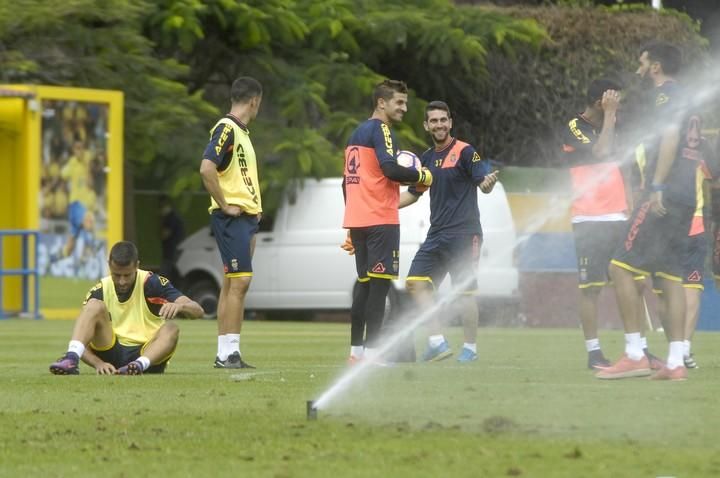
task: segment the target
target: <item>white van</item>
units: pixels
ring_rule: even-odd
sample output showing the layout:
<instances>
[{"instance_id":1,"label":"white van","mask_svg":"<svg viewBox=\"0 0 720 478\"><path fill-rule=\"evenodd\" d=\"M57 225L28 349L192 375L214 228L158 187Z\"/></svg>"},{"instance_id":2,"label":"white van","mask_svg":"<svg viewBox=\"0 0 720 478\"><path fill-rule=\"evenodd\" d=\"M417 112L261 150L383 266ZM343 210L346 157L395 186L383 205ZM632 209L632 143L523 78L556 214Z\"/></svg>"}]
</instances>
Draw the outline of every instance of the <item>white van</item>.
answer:
<instances>
[{"instance_id":1,"label":"white van","mask_svg":"<svg viewBox=\"0 0 720 478\"><path fill-rule=\"evenodd\" d=\"M291 183L286 190L271 231L258 233L253 261L254 276L246 300L247 310L350 310L356 276L354 259L339 247L347 233L342 227L344 204L341 186L342 178L327 178L321 180L309 179ZM484 239L478 273L480 300L518 304L518 270L514 263L515 229L503 184L497 183L491 194L478 194ZM215 314L223 270L216 244L208 226L198 231L181 243L177 266L182 290L201 304L209 315ZM429 229L429 194L425 194L414 204L400 210L400 274L389 295L389 308L394 309L400 306L409 265Z\"/></svg>"}]
</instances>

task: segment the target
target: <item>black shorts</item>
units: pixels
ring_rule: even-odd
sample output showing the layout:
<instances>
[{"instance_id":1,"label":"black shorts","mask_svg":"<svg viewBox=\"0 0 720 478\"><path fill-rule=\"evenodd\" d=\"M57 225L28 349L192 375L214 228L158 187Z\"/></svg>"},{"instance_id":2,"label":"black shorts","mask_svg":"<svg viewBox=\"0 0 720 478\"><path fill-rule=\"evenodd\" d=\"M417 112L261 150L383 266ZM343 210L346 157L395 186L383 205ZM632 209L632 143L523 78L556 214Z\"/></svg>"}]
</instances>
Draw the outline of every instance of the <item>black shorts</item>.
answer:
<instances>
[{"instance_id":1,"label":"black shorts","mask_svg":"<svg viewBox=\"0 0 720 478\"><path fill-rule=\"evenodd\" d=\"M358 280L362 282L371 278L398 279L399 263L399 244L400 232L399 225L378 225L360 228L350 228L351 239L355 250L355 257Z\"/></svg>"},{"instance_id":2,"label":"black shorts","mask_svg":"<svg viewBox=\"0 0 720 478\"><path fill-rule=\"evenodd\" d=\"M476 292L478 288L477 277L477 270L482 242L482 234L434 234L428 236L420 247L413 260L408 274L407 281L430 281L434 287L439 286L449 272L453 286L464 284L463 291L467 293Z\"/></svg>"},{"instance_id":3,"label":"black shorts","mask_svg":"<svg viewBox=\"0 0 720 478\"><path fill-rule=\"evenodd\" d=\"M221 257L226 277L233 277L252 276L252 240L258 229L258 215L251 215L229 216L216 209L211 214L211 226Z\"/></svg>"},{"instance_id":4,"label":"black shorts","mask_svg":"<svg viewBox=\"0 0 720 478\"><path fill-rule=\"evenodd\" d=\"M708 248L707 241L705 234L701 233L694 236L686 236L686 247L682 257L682 261L684 269L683 283L685 287L696 288L703 290L704 288L703 282L704 278L705 260Z\"/></svg>"},{"instance_id":5,"label":"black shorts","mask_svg":"<svg viewBox=\"0 0 720 478\"><path fill-rule=\"evenodd\" d=\"M124 366L140 357L147 343L139 345L124 345L119 342L113 333L113 343L109 348L103 349L98 349L90 343L90 347L94 354L104 361L111 364L116 368ZM174 353L174 349L170 355L159 363L151 366L142 373L156 373L154 374L164 373L168 362Z\"/></svg>"},{"instance_id":6,"label":"black shorts","mask_svg":"<svg viewBox=\"0 0 720 478\"><path fill-rule=\"evenodd\" d=\"M649 275L653 272L656 276L681 282L684 275L684 267L681 259L686 247L686 241L694 212L694 207L668 203L664 204L667 212L664 216L657 216L650 211L650 202L645 202L635 209L630 220L630 224L624 239L616 250L611 262L615 265L638 274Z\"/></svg>"},{"instance_id":7,"label":"black shorts","mask_svg":"<svg viewBox=\"0 0 720 478\"><path fill-rule=\"evenodd\" d=\"M613 254L624 237L627 231L628 221L588 221L573 224L573 230L577 261L579 288L602 287L608 283L608 267Z\"/></svg>"}]
</instances>

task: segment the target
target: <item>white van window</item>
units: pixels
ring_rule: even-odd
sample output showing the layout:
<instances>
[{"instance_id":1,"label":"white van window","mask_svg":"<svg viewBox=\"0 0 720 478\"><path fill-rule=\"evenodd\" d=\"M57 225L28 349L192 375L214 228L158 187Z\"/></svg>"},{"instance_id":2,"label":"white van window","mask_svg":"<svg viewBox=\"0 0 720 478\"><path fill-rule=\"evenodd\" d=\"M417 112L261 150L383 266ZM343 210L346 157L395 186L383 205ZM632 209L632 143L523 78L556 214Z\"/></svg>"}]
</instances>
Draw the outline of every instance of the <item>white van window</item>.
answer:
<instances>
[{"instance_id":1,"label":"white van window","mask_svg":"<svg viewBox=\"0 0 720 478\"><path fill-rule=\"evenodd\" d=\"M340 230L342 226L343 214L344 210L342 192L340 185L334 186L305 184L304 188L298 190L296 201L287 208L286 228L290 231L325 230Z\"/></svg>"}]
</instances>

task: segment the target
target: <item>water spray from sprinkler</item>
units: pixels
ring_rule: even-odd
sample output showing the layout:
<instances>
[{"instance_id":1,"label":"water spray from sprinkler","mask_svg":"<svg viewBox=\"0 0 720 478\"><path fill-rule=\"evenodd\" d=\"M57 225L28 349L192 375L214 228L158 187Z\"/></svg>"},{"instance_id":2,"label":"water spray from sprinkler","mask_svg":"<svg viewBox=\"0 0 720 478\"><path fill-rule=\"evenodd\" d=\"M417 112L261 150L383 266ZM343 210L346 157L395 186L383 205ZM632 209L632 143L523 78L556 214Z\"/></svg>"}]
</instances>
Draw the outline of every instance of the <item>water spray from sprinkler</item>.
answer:
<instances>
[{"instance_id":1,"label":"water spray from sprinkler","mask_svg":"<svg viewBox=\"0 0 720 478\"><path fill-rule=\"evenodd\" d=\"M315 400L306 401L308 420L315 420L319 410L325 409L358 378L376 366L370 361L362 361L348 370ZM430 308L409 322L406 327L385 338L377 349L378 357L381 357L402 340L404 336L427 322L444 307L457 299L465 288L473 278L457 285ZM526 234L518 238L514 244L508 244L508 253L528 240L531 234L540 230L548 221L565 215L572 201L581 195L584 191L579 191L567 198L557 198L551 204L551 209L535 216L531 222L526 225ZM706 73L695 77L694 85L687 85L688 91L693 91L693 105L707 105L717 101L719 87L714 80L714 72ZM634 146L616 152L617 162L621 164L634 162ZM646 142L657 136L657 131L644 131L634 136L634 143ZM713 85L708 88L698 88L698 84ZM495 257L502 257L504 253L500 253ZM487 267L492 265L492 257Z\"/></svg>"}]
</instances>

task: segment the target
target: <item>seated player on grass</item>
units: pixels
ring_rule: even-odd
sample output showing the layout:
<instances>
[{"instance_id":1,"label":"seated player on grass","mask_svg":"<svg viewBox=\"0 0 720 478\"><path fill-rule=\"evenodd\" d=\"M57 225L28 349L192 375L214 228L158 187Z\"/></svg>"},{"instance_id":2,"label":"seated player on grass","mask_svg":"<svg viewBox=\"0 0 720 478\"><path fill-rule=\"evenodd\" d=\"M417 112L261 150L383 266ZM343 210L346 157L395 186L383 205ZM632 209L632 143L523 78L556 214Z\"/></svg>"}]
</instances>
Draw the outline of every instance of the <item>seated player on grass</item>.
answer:
<instances>
[{"instance_id":1,"label":"seated player on grass","mask_svg":"<svg viewBox=\"0 0 720 478\"><path fill-rule=\"evenodd\" d=\"M96 369L97 374L139 375L145 373L163 373L177 346L180 328L169 320L181 316L192 318L202 317L204 312L200 305L181 294L166 278L138 268L138 250L132 242L123 241L115 244L110 251L109 262L110 275L104 278L89 291L80 314L76 320L67 353L50 366L50 372L57 375L79 375L79 359Z\"/></svg>"}]
</instances>

